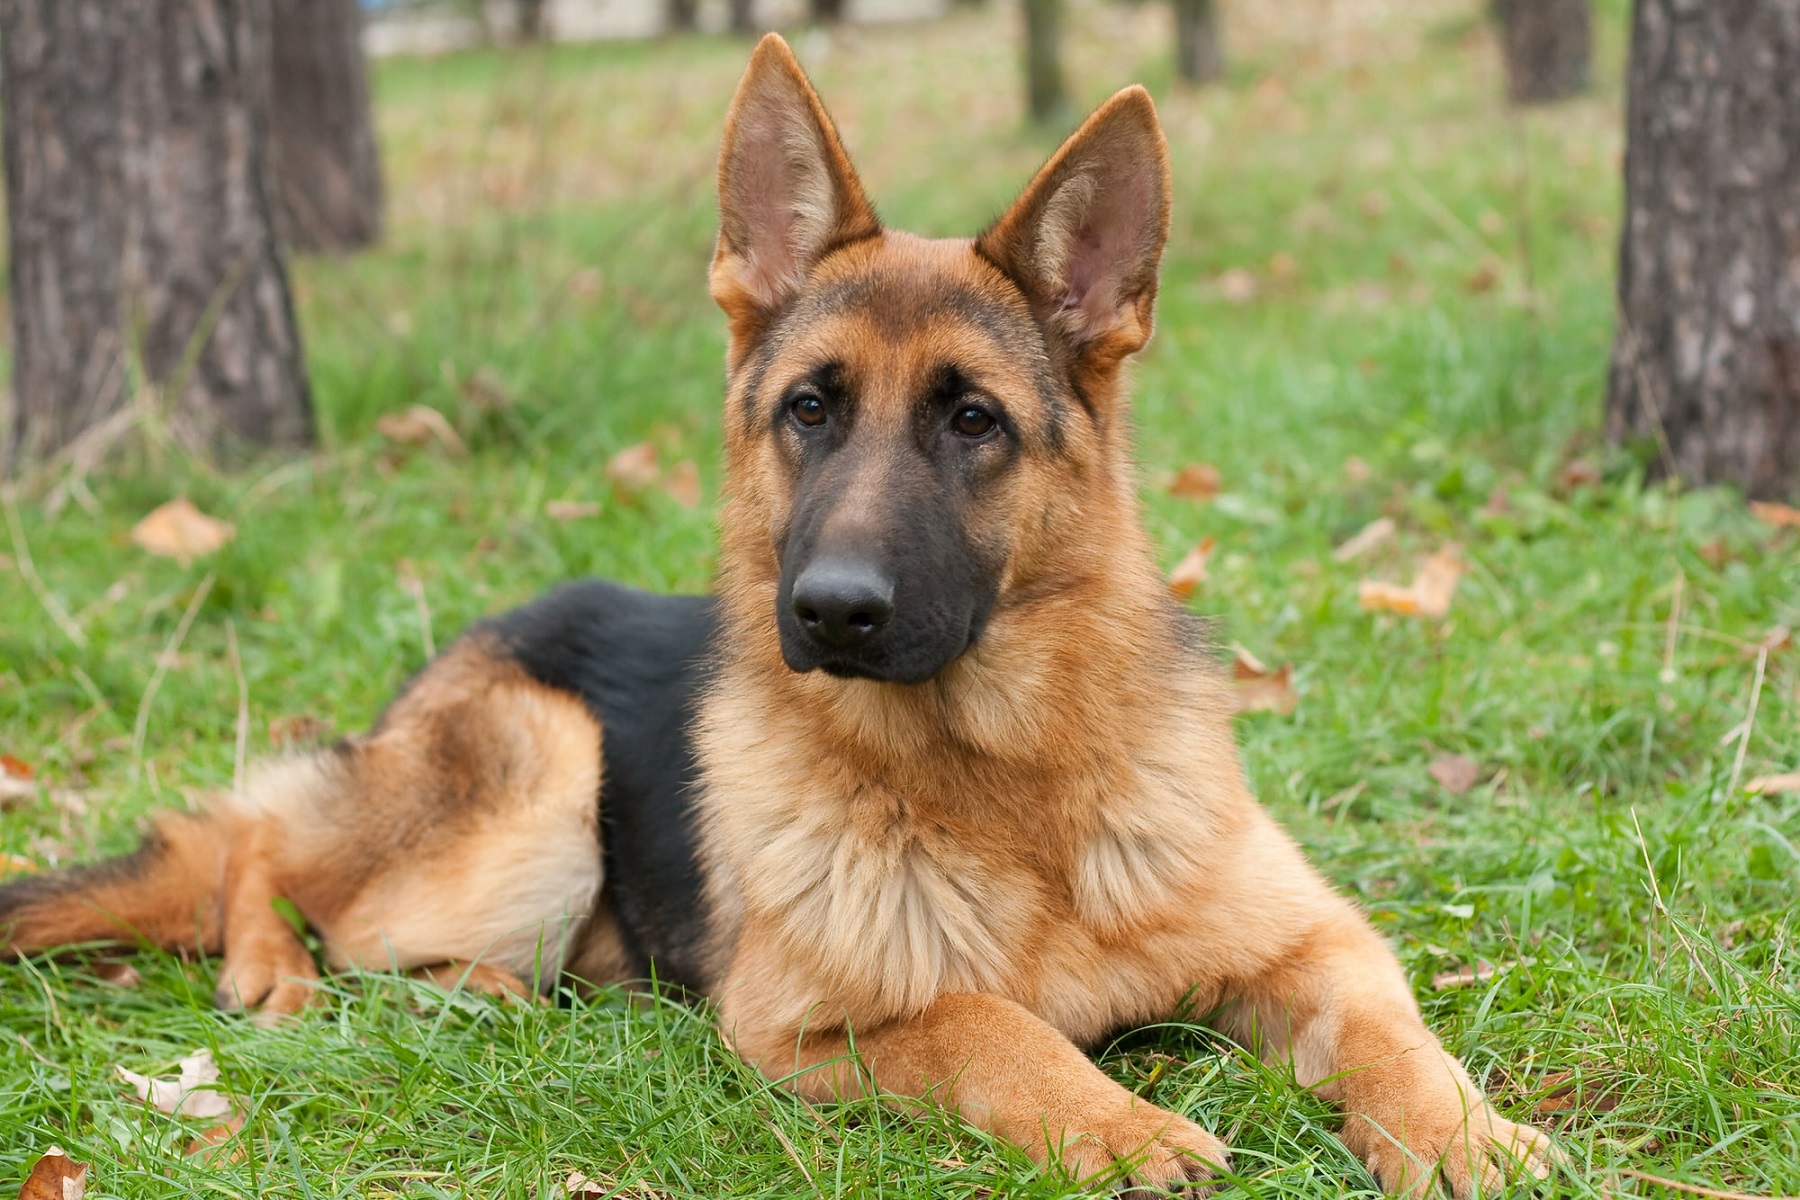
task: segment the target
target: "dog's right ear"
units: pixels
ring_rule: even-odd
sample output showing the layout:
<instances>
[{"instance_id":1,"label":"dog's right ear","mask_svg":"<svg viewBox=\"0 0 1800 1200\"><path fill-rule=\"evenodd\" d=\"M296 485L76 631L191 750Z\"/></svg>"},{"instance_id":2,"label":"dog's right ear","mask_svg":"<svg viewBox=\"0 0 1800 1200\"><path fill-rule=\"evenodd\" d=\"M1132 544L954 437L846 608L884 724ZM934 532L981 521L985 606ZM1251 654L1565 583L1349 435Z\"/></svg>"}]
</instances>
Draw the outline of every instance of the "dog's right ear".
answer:
<instances>
[{"instance_id":1,"label":"dog's right ear","mask_svg":"<svg viewBox=\"0 0 1800 1200\"><path fill-rule=\"evenodd\" d=\"M734 357L742 353L804 285L809 273L833 248L880 233L879 224L825 109L784 39L771 33L761 40L736 91L726 119L718 172L720 232L710 277L710 293L729 318Z\"/></svg>"}]
</instances>

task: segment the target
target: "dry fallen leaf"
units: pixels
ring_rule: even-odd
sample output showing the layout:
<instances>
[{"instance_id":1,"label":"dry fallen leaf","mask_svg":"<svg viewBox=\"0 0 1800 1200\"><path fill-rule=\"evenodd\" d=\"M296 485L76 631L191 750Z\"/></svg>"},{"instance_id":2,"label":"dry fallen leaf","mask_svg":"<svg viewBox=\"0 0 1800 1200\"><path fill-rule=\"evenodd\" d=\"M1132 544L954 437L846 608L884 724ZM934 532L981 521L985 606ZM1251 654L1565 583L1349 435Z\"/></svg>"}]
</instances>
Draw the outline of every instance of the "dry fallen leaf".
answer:
<instances>
[{"instance_id":1,"label":"dry fallen leaf","mask_svg":"<svg viewBox=\"0 0 1800 1200\"><path fill-rule=\"evenodd\" d=\"M1480 775L1480 767L1474 760L1462 755L1441 755L1432 762L1428 769L1431 776L1446 791L1453 795L1462 795L1472 788Z\"/></svg>"},{"instance_id":2,"label":"dry fallen leaf","mask_svg":"<svg viewBox=\"0 0 1800 1200\"><path fill-rule=\"evenodd\" d=\"M1398 527L1390 517L1380 517L1371 522L1333 551L1333 559L1340 562L1349 562L1388 542L1395 536Z\"/></svg>"},{"instance_id":3,"label":"dry fallen leaf","mask_svg":"<svg viewBox=\"0 0 1800 1200\"><path fill-rule=\"evenodd\" d=\"M1464 571L1459 548L1451 544L1431 555L1421 567L1411 584L1404 586L1377 580L1362 580L1359 585L1359 598L1362 609L1370 611L1388 611L1417 616L1441 617L1448 613L1459 578Z\"/></svg>"},{"instance_id":4,"label":"dry fallen leaf","mask_svg":"<svg viewBox=\"0 0 1800 1200\"><path fill-rule=\"evenodd\" d=\"M620 451L605 466L605 476L619 492L627 496L636 495L654 486L660 477L657 448L652 442L643 442Z\"/></svg>"},{"instance_id":5,"label":"dry fallen leaf","mask_svg":"<svg viewBox=\"0 0 1800 1200\"><path fill-rule=\"evenodd\" d=\"M670 469L664 481L664 489L676 503L687 509L694 509L700 504L702 496L700 477L696 463L692 460L681 460Z\"/></svg>"},{"instance_id":6,"label":"dry fallen leaf","mask_svg":"<svg viewBox=\"0 0 1800 1200\"><path fill-rule=\"evenodd\" d=\"M59 1147L52 1146L34 1163L18 1195L18 1200L80 1200L84 1197L89 1169L88 1164L75 1162Z\"/></svg>"},{"instance_id":7,"label":"dry fallen leaf","mask_svg":"<svg viewBox=\"0 0 1800 1200\"><path fill-rule=\"evenodd\" d=\"M1366 482L1371 478L1373 473L1372 469L1366 461L1356 456L1351 456L1344 461L1343 470L1346 480L1353 484L1360 484Z\"/></svg>"},{"instance_id":8,"label":"dry fallen leaf","mask_svg":"<svg viewBox=\"0 0 1800 1200\"><path fill-rule=\"evenodd\" d=\"M206 515L185 497L178 497L155 509L138 522L131 532L132 541L151 554L175 559L184 566L195 558L211 554L232 540L235 535L235 526Z\"/></svg>"},{"instance_id":9,"label":"dry fallen leaf","mask_svg":"<svg viewBox=\"0 0 1800 1200\"><path fill-rule=\"evenodd\" d=\"M1292 685L1292 664L1284 664L1277 670L1271 671L1253 654L1241 646L1234 646L1233 682L1236 705L1235 711L1239 713L1266 711L1285 716L1293 714L1298 702L1298 695Z\"/></svg>"},{"instance_id":10,"label":"dry fallen leaf","mask_svg":"<svg viewBox=\"0 0 1800 1200\"><path fill-rule=\"evenodd\" d=\"M233 1112L224 1122L207 1127L188 1142L183 1152L185 1156L200 1156L200 1160L209 1164L242 1162L246 1156L242 1144L226 1146L243 1127L245 1119L242 1113Z\"/></svg>"},{"instance_id":11,"label":"dry fallen leaf","mask_svg":"<svg viewBox=\"0 0 1800 1200\"><path fill-rule=\"evenodd\" d=\"M402 412L385 414L376 421L376 430L380 435L396 443L414 446L426 446L434 441L454 456L463 457L469 454L466 445L442 413L426 405L414 404Z\"/></svg>"},{"instance_id":12,"label":"dry fallen leaf","mask_svg":"<svg viewBox=\"0 0 1800 1200\"><path fill-rule=\"evenodd\" d=\"M14 875L35 874L41 870L38 864L31 860L19 855L8 853L0 853L0 883Z\"/></svg>"},{"instance_id":13,"label":"dry fallen leaf","mask_svg":"<svg viewBox=\"0 0 1800 1200\"><path fill-rule=\"evenodd\" d=\"M1176 598L1186 601L1207 577L1207 561L1215 546L1215 539L1209 536L1196 545L1172 570L1169 577L1169 588Z\"/></svg>"},{"instance_id":14,"label":"dry fallen leaf","mask_svg":"<svg viewBox=\"0 0 1800 1200\"><path fill-rule=\"evenodd\" d=\"M591 518L597 516L603 509L598 501L584 501L559 499L548 501L545 506L546 515L553 519L566 522Z\"/></svg>"},{"instance_id":15,"label":"dry fallen leaf","mask_svg":"<svg viewBox=\"0 0 1800 1200\"><path fill-rule=\"evenodd\" d=\"M1222 478L1218 469L1210 464L1192 463L1184 466L1177 472L1167 489L1171 496L1199 501L1209 501L1220 493L1222 486Z\"/></svg>"},{"instance_id":16,"label":"dry fallen leaf","mask_svg":"<svg viewBox=\"0 0 1800 1200\"><path fill-rule=\"evenodd\" d=\"M1465 965L1452 970L1434 975L1431 982L1434 990L1439 991L1468 987L1490 979L1496 974L1497 968L1491 963L1481 961L1472 967Z\"/></svg>"},{"instance_id":17,"label":"dry fallen leaf","mask_svg":"<svg viewBox=\"0 0 1800 1200\"><path fill-rule=\"evenodd\" d=\"M1759 501L1750 501L1749 508L1752 514L1765 522L1778 527L1800 528L1800 509L1782 503Z\"/></svg>"},{"instance_id":18,"label":"dry fallen leaf","mask_svg":"<svg viewBox=\"0 0 1800 1200\"><path fill-rule=\"evenodd\" d=\"M179 1061L179 1078L175 1080L157 1079L137 1074L121 1066L114 1067L118 1074L130 1083L139 1098L164 1113L193 1118L228 1118L234 1114L234 1107L224 1094L209 1086L218 1080L219 1069L208 1051L201 1050Z\"/></svg>"},{"instance_id":19,"label":"dry fallen leaf","mask_svg":"<svg viewBox=\"0 0 1800 1200\"><path fill-rule=\"evenodd\" d=\"M1258 290L1257 278L1249 271L1243 268L1232 268L1221 273L1216 282L1220 295L1229 302L1239 305L1245 304L1254 299Z\"/></svg>"},{"instance_id":20,"label":"dry fallen leaf","mask_svg":"<svg viewBox=\"0 0 1800 1200\"><path fill-rule=\"evenodd\" d=\"M28 764L10 755L0 755L0 811L13 804L35 798L39 791L34 771Z\"/></svg>"},{"instance_id":21,"label":"dry fallen leaf","mask_svg":"<svg viewBox=\"0 0 1800 1200\"><path fill-rule=\"evenodd\" d=\"M110 986L121 988L134 988L142 982L141 975L131 963L117 960L99 960L89 965L90 972L101 982Z\"/></svg>"},{"instance_id":22,"label":"dry fallen leaf","mask_svg":"<svg viewBox=\"0 0 1800 1200\"><path fill-rule=\"evenodd\" d=\"M1616 1109L1619 1101L1616 1095L1585 1082L1576 1082L1570 1071L1547 1073L1539 1083L1548 1092L1536 1103L1535 1112L1543 1116L1580 1109L1597 1112L1607 1112Z\"/></svg>"},{"instance_id":23,"label":"dry fallen leaf","mask_svg":"<svg viewBox=\"0 0 1800 1200\"><path fill-rule=\"evenodd\" d=\"M1800 792L1800 772L1791 772L1752 778L1744 787L1747 792L1755 795Z\"/></svg>"},{"instance_id":24,"label":"dry fallen leaf","mask_svg":"<svg viewBox=\"0 0 1800 1200\"><path fill-rule=\"evenodd\" d=\"M1603 478L1599 468L1588 460L1576 458L1566 463L1559 471L1557 477L1557 486L1559 491L1565 494L1584 488L1599 486Z\"/></svg>"},{"instance_id":25,"label":"dry fallen leaf","mask_svg":"<svg viewBox=\"0 0 1800 1200\"><path fill-rule=\"evenodd\" d=\"M1491 263L1482 263L1464 281L1464 289L1471 294L1480 294L1493 290L1500 278L1499 270Z\"/></svg>"}]
</instances>

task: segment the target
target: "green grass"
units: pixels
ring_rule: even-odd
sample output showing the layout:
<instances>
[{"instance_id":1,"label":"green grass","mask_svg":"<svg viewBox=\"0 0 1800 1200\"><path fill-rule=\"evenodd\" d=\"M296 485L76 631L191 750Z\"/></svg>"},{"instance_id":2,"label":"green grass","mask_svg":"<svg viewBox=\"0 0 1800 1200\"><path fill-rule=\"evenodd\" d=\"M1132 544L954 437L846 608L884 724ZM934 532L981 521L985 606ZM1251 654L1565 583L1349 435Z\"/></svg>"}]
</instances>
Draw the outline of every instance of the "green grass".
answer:
<instances>
[{"instance_id":1,"label":"green grass","mask_svg":"<svg viewBox=\"0 0 1800 1200\"><path fill-rule=\"evenodd\" d=\"M1550 1190L1569 1197L1657 1193L1631 1170L1760 1193L1800 1193L1800 972L1794 952L1800 799L1745 795L1742 779L1800 765L1800 654L1772 652L1753 704L1754 642L1800 619L1800 543L1751 519L1735 496L1644 484L1642 459L1599 442L1618 192L1622 3L1603 4L1598 95L1542 114L1510 114L1475 0L1389 5L1236 5L1230 86L1194 95L1171 87L1162 7L1077 9L1071 63L1084 103L1138 77L1156 90L1174 146L1179 206L1155 341L1136 374L1148 522L1169 564L1205 535L1219 544L1195 607L1215 618L1218 639L1296 666L1298 712L1240 721L1249 770L1263 797L1395 942L1431 1019L1510 1114L1530 1115L1562 1072L1581 1086L1552 1119L1573 1164ZM129 451L58 506L48 477L19 496L18 522L44 581L84 632L78 645L54 624L0 541L0 749L37 767L47 794L5 812L0 851L45 866L126 848L143 814L231 784L242 666L251 753L268 751L270 721L308 715L353 731L425 657L428 636L406 578L421 580L432 641L566 577L596 572L657 589L703 589L712 569L723 335L705 296L713 139L746 47L704 39L383 64L377 82L395 220L386 245L351 262L305 261L295 272L323 443L313 457L219 472L174 452ZM1039 1196L1068 1191L1017 1154L943 1119L911 1120L869 1103L814 1109L771 1091L720 1047L700 1010L604 997L559 1008L507 1008L377 976L336 980L322 1009L272 1031L210 1010L211 965L141 955L142 984L111 988L71 963L0 965L0 1195L50 1143L92 1163L103 1195L545 1196L575 1169L635 1196ZM1010 16L994 13L800 43L887 218L930 233L967 233L995 213L1053 143L1018 126ZM1126 1037L1104 1065L1148 1098L1196 1115L1234 1143L1246 1197L1366 1195L1372 1184L1330 1136L1328 1110L1201 1028L1177 1025ZM183 1156L193 1129L131 1101L112 1068L156 1071L209 1046L250 1114L237 1162ZM1358 577L1408 578L1418 558L1451 540L1471 564L1449 618L1437 623L1361 612ZM225 551L188 567L143 555L127 539L137 517L178 492L240 529ZM614 497L601 472L613 452L645 439L701 465L708 505ZM415 402L442 408L473 448L468 460L386 446L374 421ZM1156 477L1192 460L1218 464L1227 494L1208 506L1163 495ZM1335 563L1330 549L1381 514L1399 523L1399 538L1361 563ZM1448 796L1426 770L1444 752L1482 764L1473 790ZM1432 975L1480 960L1507 966L1479 986L1435 992ZM602 501L599 518L562 524L543 511L553 498ZM153 696L152 674L207 579L212 585ZM1247 270L1257 295L1234 303L1220 276ZM1570 486L1573 459L1599 467L1598 485Z\"/></svg>"}]
</instances>

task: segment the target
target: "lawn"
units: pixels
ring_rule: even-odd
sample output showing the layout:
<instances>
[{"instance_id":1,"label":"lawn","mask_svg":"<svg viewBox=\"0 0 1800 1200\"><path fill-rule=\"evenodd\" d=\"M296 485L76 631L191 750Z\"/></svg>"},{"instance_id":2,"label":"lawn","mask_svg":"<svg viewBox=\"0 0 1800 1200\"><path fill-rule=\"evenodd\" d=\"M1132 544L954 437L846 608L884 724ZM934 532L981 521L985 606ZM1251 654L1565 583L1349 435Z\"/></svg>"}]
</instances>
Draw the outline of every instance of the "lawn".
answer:
<instances>
[{"instance_id":1,"label":"lawn","mask_svg":"<svg viewBox=\"0 0 1800 1200\"><path fill-rule=\"evenodd\" d=\"M1554 1125L1571 1162L1551 1195L1671 1195L1644 1174L1751 1193L1800 1193L1800 964L1795 955L1800 795L1751 795L1748 780L1800 766L1800 657L1779 630L1800 624L1800 535L1757 521L1735 495L1645 483L1646 456L1600 440L1617 219L1624 4L1602 3L1595 96L1525 117L1504 108L1497 56L1475 0L1289 0L1232 6L1230 81L1200 93L1173 85L1163 6L1075 5L1069 61L1083 106L1136 79L1155 92L1173 145L1178 205L1155 339L1135 375L1146 518L1169 566L1211 537L1210 570L1189 603L1212 619L1217 641L1293 667L1297 708L1240 718L1248 769L1263 798L1395 943L1431 1020L1509 1114ZM299 733L361 728L393 688L466 623L576 575L602 574L654 589L702 590L713 566L723 334L705 293L717 127L748 46L719 38L383 62L376 79L393 217L385 245L353 260L300 262L295 277L322 438L313 456L214 469L165 443L149 401L135 441L103 470L29 480L0 534L0 750L33 767L42 786L4 811L0 856L18 870L127 849L144 813L230 786L240 761ZM546 1197L577 1170L616 1196L1061 1196L1069 1185L951 1120L903 1118L871 1103L812 1109L767 1088L719 1046L703 1010L606 994L553 1007L507 1007L381 976L338 978L306 1017L268 1030L211 1010L212 964L139 954L135 986L88 962L0 964L0 1196L51 1143L94 1165L94 1195ZM995 214L1055 142L1019 125L1012 14L1003 8L921 25L795 37L889 223L934 234L970 233ZM1372 1195L1371 1180L1333 1139L1328 1109L1199 1025L1173 1024L1109 1046L1103 1065L1145 1097L1196 1116L1234 1144L1242 1196ZM201 1127L137 1103L114 1068L164 1075L195 1048L209 1048L248 1119L239 1138L212 1154L184 1154ZM128 539L135 521L174 494L237 526L228 546L188 565L147 555ZM1441 620L1363 611L1359 579L1409 580L1421 560L1454 542L1469 570ZM609 459L647 441L665 464L698 463L701 504L609 484ZM443 412L470 453L394 444L375 426L415 403ZM1223 491L1208 503L1169 494L1168 477L1190 462L1216 465ZM1382 516L1396 535L1350 562L1333 549Z\"/></svg>"}]
</instances>

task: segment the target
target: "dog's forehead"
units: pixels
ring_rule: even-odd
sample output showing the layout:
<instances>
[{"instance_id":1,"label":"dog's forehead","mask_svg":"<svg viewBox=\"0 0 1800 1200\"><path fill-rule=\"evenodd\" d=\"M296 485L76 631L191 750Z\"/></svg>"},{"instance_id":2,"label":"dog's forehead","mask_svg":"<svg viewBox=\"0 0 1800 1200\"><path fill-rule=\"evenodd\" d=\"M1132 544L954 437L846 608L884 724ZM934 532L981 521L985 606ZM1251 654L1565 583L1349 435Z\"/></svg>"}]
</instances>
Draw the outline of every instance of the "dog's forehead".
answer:
<instances>
[{"instance_id":1,"label":"dog's forehead","mask_svg":"<svg viewBox=\"0 0 1800 1200\"><path fill-rule=\"evenodd\" d=\"M1003 351L1019 352L1042 344L1025 298L1004 276L976 254L970 240L928 239L902 233L888 232L845 248L826 260L795 305L790 324L795 327L854 329L858 342L902 345L963 330Z\"/></svg>"}]
</instances>

